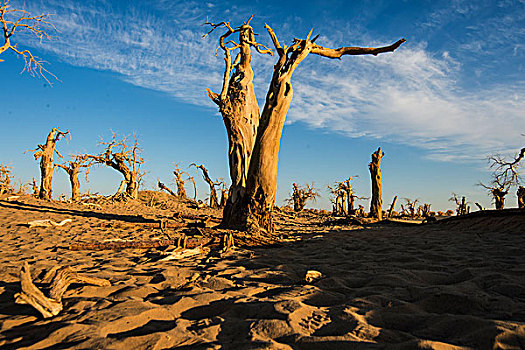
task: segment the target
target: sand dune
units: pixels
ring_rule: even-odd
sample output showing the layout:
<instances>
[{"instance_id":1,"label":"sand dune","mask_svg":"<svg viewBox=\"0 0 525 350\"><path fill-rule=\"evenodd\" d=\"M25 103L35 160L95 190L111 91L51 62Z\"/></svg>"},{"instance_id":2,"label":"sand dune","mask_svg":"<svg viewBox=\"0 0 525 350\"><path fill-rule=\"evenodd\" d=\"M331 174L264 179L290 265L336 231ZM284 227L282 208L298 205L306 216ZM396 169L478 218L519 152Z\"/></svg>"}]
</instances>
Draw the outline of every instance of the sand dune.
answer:
<instances>
[{"instance_id":1,"label":"sand dune","mask_svg":"<svg viewBox=\"0 0 525 350\"><path fill-rule=\"evenodd\" d=\"M411 227L382 224L362 227L339 225L335 227L317 224L312 218L279 220L280 232L297 237L277 247L265 248L237 248L221 255L214 249L208 254L175 261L158 261L163 257L161 249L135 249L88 251L70 251L70 243L116 239L137 240L165 238L160 230L139 223L172 216L174 208L159 209L138 203L96 209L79 205L43 202L25 196L13 202L0 201L0 347L4 349L19 348L43 349L88 348L123 349L217 349L221 348L264 349L520 349L525 347L525 214L516 211L503 216L476 216ZM19 273L23 261L29 262L36 279L55 265L69 265L82 273L111 280L112 286L72 285L64 296L64 311L54 318L44 319L31 306L15 304L13 296L20 290ZM55 227L29 227L20 224L33 220L51 219L58 222L71 218L71 223ZM309 284L304 279L307 270L317 270L324 276ZM209 210L208 215L220 215Z\"/></svg>"}]
</instances>

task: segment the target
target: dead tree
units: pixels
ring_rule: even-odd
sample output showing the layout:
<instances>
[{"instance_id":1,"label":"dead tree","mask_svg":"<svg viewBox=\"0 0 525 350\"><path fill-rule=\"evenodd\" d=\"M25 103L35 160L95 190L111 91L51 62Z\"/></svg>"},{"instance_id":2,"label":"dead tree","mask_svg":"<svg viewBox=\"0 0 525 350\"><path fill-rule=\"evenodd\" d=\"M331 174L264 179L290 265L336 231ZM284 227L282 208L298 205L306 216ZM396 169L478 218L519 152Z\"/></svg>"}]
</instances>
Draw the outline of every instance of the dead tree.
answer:
<instances>
[{"instance_id":1,"label":"dead tree","mask_svg":"<svg viewBox=\"0 0 525 350\"><path fill-rule=\"evenodd\" d=\"M130 146L126 136L120 141L116 141L116 135L113 131L111 142L100 141L99 144L105 146L105 151L98 155L85 155L85 157L97 163L108 166L116 170L122 174L124 178L116 192L115 197L119 197L137 199L140 179L144 175L140 171L141 166L145 160L138 154L142 151L138 146L138 141L135 135L133 141ZM125 186L125 192L123 192Z\"/></svg>"},{"instance_id":2,"label":"dead tree","mask_svg":"<svg viewBox=\"0 0 525 350\"><path fill-rule=\"evenodd\" d=\"M275 203L278 157L281 134L293 94L291 80L294 70L310 53L329 58L339 58L344 55L361 55L370 54L375 55L385 52L392 52L406 40L402 39L388 47L376 48L342 47L338 49L330 49L314 44L318 36L310 40L311 31L305 40L295 39L290 47L281 46L273 30L266 24L266 28L275 47L278 57L263 110L259 119L258 106L253 89L253 73L251 67L251 47L262 53L270 53L267 48L255 42L255 37L248 21L234 30L227 21L216 24L206 22L213 27L210 32L219 27L224 27L228 30L220 37L219 44L225 54L226 67L221 95L208 91L208 95L221 109L227 130L230 147L230 172L233 190L223 214L222 226L227 228L260 230L270 233L274 230L272 213ZM241 51L231 64L231 52L234 48ZM233 33L239 33L239 43L227 39ZM243 192L240 178L245 179L245 189ZM232 161L232 154L244 161Z\"/></svg>"},{"instance_id":3,"label":"dead tree","mask_svg":"<svg viewBox=\"0 0 525 350\"><path fill-rule=\"evenodd\" d=\"M420 216L426 218L430 217L431 216L430 212L431 214L430 207L431 209L431 204L425 203L424 202L423 206L419 206L419 208Z\"/></svg>"},{"instance_id":4,"label":"dead tree","mask_svg":"<svg viewBox=\"0 0 525 350\"><path fill-rule=\"evenodd\" d=\"M380 165L381 165L381 160L384 155L384 152L382 152L380 146L372 155L372 161L368 164L371 176L372 186L372 196L370 206L370 216L376 218L381 221L382 217L382 181Z\"/></svg>"},{"instance_id":5,"label":"dead tree","mask_svg":"<svg viewBox=\"0 0 525 350\"><path fill-rule=\"evenodd\" d=\"M394 210L398 196L395 196L389 208L388 212L387 217L392 217L392 212L393 214Z\"/></svg>"},{"instance_id":6,"label":"dead tree","mask_svg":"<svg viewBox=\"0 0 525 350\"><path fill-rule=\"evenodd\" d=\"M525 209L525 187L521 186L519 186L517 190L518 208L523 209Z\"/></svg>"},{"instance_id":7,"label":"dead tree","mask_svg":"<svg viewBox=\"0 0 525 350\"><path fill-rule=\"evenodd\" d=\"M52 195L52 179L55 166L53 162L53 156L55 152L60 158L63 158L61 154L55 148L58 140L70 134L69 130L65 133L60 131L58 127L51 130L47 137L46 143L43 145L39 144L37 149L25 151L28 152L35 152L34 155L35 160L40 159L41 184L38 197L41 199L46 199L50 200Z\"/></svg>"},{"instance_id":8,"label":"dead tree","mask_svg":"<svg viewBox=\"0 0 525 350\"><path fill-rule=\"evenodd\" d=\"M190 176L189 175L188 179L191 183L192 182L194 189L194 196L193 200L196 204L197 202L197 188L196 183L194 177Z\"/></svg>"},{"instance_id":9,"label":"dead tree","mask_svg":"<svg viewBox=\"0 0 525 350\"><path fill-rule=\"evenodd\" d=\"M71 186L71 201L77 201L81 199L80 190L79 175L81 168L86 168L86 180L89 173L89 168L91 165L88 160L82 155L73 155L71 161L69 161L65 164L55 164L64 170L68 174Z\"/></svg>"},{"instance_id":10,"label":"dead tree","mask_svg":"<svg viewBox=\"0 0 525 350\"><path fill-rule=\"evenodd\" d=\"M467 214L467 204L465 196L461 196L461 200L460 202L459 197L456 193L452 193L452 197L448 199L456 204L456 212L457 216L463 215Z\"/></svg>"},{"instance_id":11,"label":"dead tree","mask_svg":"<svg viewBox=\"0 0 525 350\"><path fill-rule=\"evenodd\" d=\"M312 183L311 187L308 183L303 187L300 186L293 182L293 192L291 196L287 201L291 204L293 203L295 213L296 212L301 212L304 208L306 206L306 202L311 199L315 201L319 195Z\"/></svg>"},{"instance_id":12,"label":"dead tree","mask_svg":"<svg viewBox=\"0 0 525 350\"><path fill-rule=\"evenodd\" d=\"M226 205L229 195L229 190L225 183L223 179L220 179L221 192L221 196L219 206L223 209Z\"/></svg>"},{"instance_id":13,"label":"dead tree","mask_svg":"<svg viewBox=\"0 0 525 350\"><path fill-rule=\"evenodd\" d=\"M175 179L177 187L177 192L178 196L182 199L187 199L187 195L186 193L185 186L184 188L185 183L188 179L184 180L183 179L183 175L187 175L189 179L189 175L187 172L181 170L178 165L179 164L175 163L175 169L173 172Z\"/></svg>"},{"instance_id":14,"label":"dead tree","mask_svg":"<svg viewBox=\"0 0 525 350\"><path fill-rule=\"evenodd\" d=\"M212 101L218 105L227 131L229 147L228 155L231 183L229 194L229 200L224 210L225 222L227 227L228 218L237 215L232 212L237 201L244 197L251 157L259 124L260 112L253 85L254 74L251 65L252 58L251 53L252 47L262 54L272 54L271 50L256 42L253 29L249 24L253 16L240 27L232 28L228 22L223 22L216 24L205 22L213 28L205 36L209 34L218 27L223 27L227 30L219 39L219 47L224 51L225 69L220 95L207 89L208 95ZM233 34L238 34L238 43L228 39ZM232 62L232 54L238 49L238 52Z\"/></svg>"},{"instance_id":15,"label":"dead tree","mask_svg":"<svg viewBox=\"0 0 525 350\"><path fill-rule=\"evenodd\" d=\"M189 165L191 166L189 167L194 166L197 168L201 169L203 176L203 178L207 184L208 184L210 189L209 204L210 208L215 208L219 207L217 193L215 187L215 186L219 184L219 182L215 182L211 180L208 170L203 166L205 165L197 165L193 163Z\"/></svg>"},{"instance_id":16,"label":"dead tree","mask_svg":"<svg viewBox=\"0 0 525 350\"><path fill-rule=\"evenodd\" d=\"M31 182L33 193L34 196L37 197L39 193L39 189L36 181L34 177L32 179L32 184Z\"/></svg>"},{"instance_id":17,"label":"dead tree","mask_svg":"<svg viewBox=\"0 0 525 350\"><path fill-rule=\"evenodd\" d=\"M402 206L403 213L408 215L412 218L415 218L416 216L416 204L420 201L417 199L413 200L413 201L408 198L405 198L407 208L406 209Z\"/></svg>"},{"instance_id":18,"label":"dead tree","mask_svg":"<svg viewBox=\"0 0 525 350\"><path fill-rule=\"evenodd\" d=\"M491 185L486 185L480 182L479 185L483 187L488 190L488 191L492 196L494 201L495 207L498 210L504 209L505 200L505 196L507 195L512 184L511 180L509 178L505 179L504 177L500 178L496 176L494 180L492 181Z\"/></svg>"},{"instance_id":19,"label":"dead tree","mask_svg":"<svg viewBox=\"0 0 525 350\"><path fill-rule=\"evenodd\" d=\"M177 197L179 196L175 193L163 183L162 182L158 180L158 184L157 184L159 189L161 190L165 190L166 191L171 195L175 197Z\"/></svg>"},{"instance_id":20,"label":"dead tree","mask_svg":"<svg viewBox=\"0 0 525 350\"><path fill-rule=\"evenodd\" d=\"M0 195L10 193L13 191L11 184L13 175L12 177L11 171L12 169L10 166L4 165L0 162Z\"/></svg>"},{"instance_id":21,"label":"dead tree","mask_svg":"<svg viewBox=\"0 0 525 350\"><path fill-rule=\"evenodd\" d=\"M525 148L523 148L515 155L513 159L509 161L504 157L498 154L489 156L488 159L490 164L490 168L493 169L491 185L486 185L480 182L479 185L487 189L492 196L496 207L496 209L503 209L505 198L512 186L518 187L518 207L522 208L520 201L523 203L523 190L520 192L522 180L520 176L519 169L522 160L525 156Z\"/></svg>"},{"instance_id":22,"label":"dead tree","mask_svg":"<svg viewBox=\"0 0 525 350\"><path fill-rule=\"evenodd\" d=\"M46 74L56 77L43 66L44 61L33 55L31 51L27 49L19 49L17 44L12 42L13 36L17 31L23 31L37 37L41 42L45 39L50 39L51 37L46 30L56 30L54 25L47 21L49 14L44 14L33 16L28 11L11 8L9 0L4 0L0 2L0 23L2 27L3 39L3 43L0 42L0 54L8 50L12 51L19 56L23 57L25 64L23 71L27 71L33 76L41 76L50 84L52 83L47 79ZM0 62L4 61L0 59Z\"/></svg>"}]
</instances>

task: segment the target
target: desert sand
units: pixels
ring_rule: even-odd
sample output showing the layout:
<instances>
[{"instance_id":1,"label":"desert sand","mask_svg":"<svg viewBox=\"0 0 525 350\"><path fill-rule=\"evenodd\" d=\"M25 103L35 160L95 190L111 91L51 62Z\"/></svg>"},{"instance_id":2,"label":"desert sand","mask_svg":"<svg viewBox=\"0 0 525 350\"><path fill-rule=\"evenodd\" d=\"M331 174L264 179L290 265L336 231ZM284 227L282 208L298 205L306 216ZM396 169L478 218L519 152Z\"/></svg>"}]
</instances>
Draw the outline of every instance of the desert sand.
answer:
<instances>
[{"instance_id":1,"label":"desert sand","mask_svg":"<svg viewBox=\"0 0 525 350\"><path fill-rule=\"evenodd\" d=\"M524 349L525 344L525 214L514 209L448 219L425 225L390 223L360 225L307 213L297 216L280 214L277 222L279 235L270 246L255 247L250 240L236 237L236 247L221 254L213 245L208 253L177 260L161 261L173 247L112 250L70 250L71 244L112 240L142 240L165 239L184 229L188 236L220 236L221 232L212 228L220 217L220 210L196 209L151 195L141 201L94 206L38 200L30 196L0 201L0 349L63 349L340 349ZM43 274L54 266L69 266L86 275L108 279L112 286L71 285L63 297L64 310L55 317L44 319L32 306L15 304L14 295L20 291L20 268L28 261L37 285ZM27 227L27 222L40 219L73 220L61 227ZM183 224L187 227L161 230L150 224L162 219ZM206 219L206 228L199 227L198 220L181 219L181 212ZM309 282L304 279L308 270L320 271L322 277Z\"/></svg>"}]
</instances>

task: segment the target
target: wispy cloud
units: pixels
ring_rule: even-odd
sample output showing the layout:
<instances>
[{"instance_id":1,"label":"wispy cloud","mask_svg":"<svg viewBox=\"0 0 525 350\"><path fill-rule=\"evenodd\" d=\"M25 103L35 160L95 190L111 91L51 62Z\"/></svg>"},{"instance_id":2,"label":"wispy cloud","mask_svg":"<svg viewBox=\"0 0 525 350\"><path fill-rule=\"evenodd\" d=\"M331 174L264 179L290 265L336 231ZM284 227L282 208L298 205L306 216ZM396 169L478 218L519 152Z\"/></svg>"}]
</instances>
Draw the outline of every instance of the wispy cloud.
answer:
<instances>
[{"instance_id":1,"label":"wispy cloud","mask_svg":"<svg viewBox=\"0 0 525 350\"><path fill-rule=\"evenodd\" d=\"M423 42L406 44L393 54L386 54L376 57L346 57L339 62L312 56L303 63L294 76L294 98L288 119L288 123L301 122L313 127L346 134L352 137L369 137L402 143L426 150L430 158L449 161L483 158L489 152L510 150L522 146L523 140L520 135L525 129L525 87L523 83L514 81L504 86L495 84L483 89L478 87L467 89L462 82L464 69L462 51L481 52L487 45L478 34L458 43L458 52L432 53ZM55 12L53 20L60 32L60 40L42 45L45 50L52 52L65 61L74 65L116 72L126 81L132 84L168 93L185 102L216 109L205 97L205 88L219 88L222 77L223 59L212 55L216 47L216 37L202 39L203 28L201 24L207 14L221 19L229 15L233 24L242 21L238 14L245 12L221 10L211 3L159 1L147 8L131 4L117 10L108 2L103 1L79 3L52 1L28 4L36 12ZM452 11L456 17L469 16L479 10L477 6L467 6L459 0L453 7L431 13L424 27L428 30L444 26ZM264 98L274 58L258 57L254 59L258 97ZM334 47L345 43L346 37L365 43L366 36L347 35L338 28L338 32L323 31L324 36L317 42ZM509 49L517 56L524 54L514 36L491 40L494 51L504 43L511 44ZM502 16L490 23L494 32L491 37L500 35L504 26L517 19ZM284 24L282 36L285 42L291 26ZM261 33L260 39L266 44L265 33Z\"/></svg>"}]
</instances>

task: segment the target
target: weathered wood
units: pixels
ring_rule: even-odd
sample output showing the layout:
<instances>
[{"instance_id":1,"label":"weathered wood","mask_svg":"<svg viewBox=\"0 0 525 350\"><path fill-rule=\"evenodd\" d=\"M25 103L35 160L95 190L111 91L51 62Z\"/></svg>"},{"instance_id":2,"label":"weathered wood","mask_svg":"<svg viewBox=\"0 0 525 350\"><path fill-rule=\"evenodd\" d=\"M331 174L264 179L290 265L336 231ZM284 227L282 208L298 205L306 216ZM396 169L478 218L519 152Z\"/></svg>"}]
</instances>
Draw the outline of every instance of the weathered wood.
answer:
<instances>
[{"instance_id":1,"label":"weathered wood","mask_svg":"<svg viewBox=\"0 0 525 350\"><path fill-rule=\"evenodd\" d=\"M169 194L175 197L178 197L178 195L176 194L164 184L162 182L158 181L158 185L159 189L167 191Z\"/></svg>"},{"instance_id":2,"label":"weathered wood","mask_svg":"<svg viewBox=\"0 0 525 350\"><path fill-rule=\"evenodd\" d=\"M230 143L230 172L232 176L232 188L230 192L230 199L223 213L223 220L221 225L225 228L265 232L271 234L274 230L273 218L272 214L275 202L278 160L278 156L282 131L293 93L291 79L294 71L300 63L310 53L332 58L344 55L371 54L376 55L380 53L393 51L403 43L403 39L392 45L381 48L364 48L346 47L334 50L321 47L313 43L317 38L310 40L311 32L305 40L295 39L291 47L281 46L273 30L266 24L266 28L274 45L279 57L276 63L263 110L256 126L258 107L252 85L253 75L250 64L251 60L250 47L254 47L258 52L269 53L269 49L261 50L262 45L255 43L253 31L248 22L235 30L226 22L212 24L212 30L223 25L229 30L220 39L220 46L225 52L226 68L221 95L208 91L208 95L221 109L225 123L233 121L234 125L226 125ZM226 47L224 40L230 35L239 31L239 44L228 41L233 47ZM230 93L231 82L237 83L247 83L241 93ZM232 65L230 51L239 47L242 51ZM225 114L222 109L225 99L236 107L227 106ZM235 80L230 79L231 72L237 72L244 69ZM240 132L240 123L247 123L247 131ZM241 159L243 161L232 161L231 155ZM246 184L243 188L242 179ZM254 143L251 149L249 143Z\"/></svg>"},{"instance_id":3,"label":"weathered wood","mask_svg":"<svg viewBox=\"0 0 525 350\"><path fill-rule=\"evenodd\" d=\"M68 129L66 133L60 131L58 127L52 129L48 135L44 145L39 144L37 148L29 151L34 152L34 156L35 160L40 159L41 184L38 197L42 199L51 199L52 193L52 181L54 169L53 156L56 152L60 159L62 156L56 149L56 144L61 138L70 134Z\"/></svg>"},{"instance_id":4,"label":"weathered wood","mask_svg":"<svg viewBox=\"0 0 525 350\"><path fill-rule=\"evenodd\" d=\"M382 197L382 181L380 165L381 165L381 160L384 155L384 152L382 152L380 146L377 151L372 154L372 160L369 164L369 168L371 176L372 186L372 196L370 206L370 216L376 218L381 221L382 218L382 206L383 202Z\"/></svg>"},{"instance_id":5,"label":"weathered wood","mask_svg":"<svg viewBox=\"0 0 525 350\"><path fill-rule=\"evenodd\" d=\"M388 218L392 217L392 213L394 210L395 206L398 196L396 195L393 200L388 211Z\"/></svg>"},{"instance_id":6,"label":"weathered wood","mask_svg":"<svg viewBox=\"0 0 525 350\"><path fill-rule=\"evenodd\" d=\"M44 318L52 317L58 314L63 309L62 302L48 298L43 294L41 290L36 287L33 283L30 271L29 265L26 260L21 269L20 276L22 292L15 294L15 302L18 304L28 304L32 306L41 313Z\"/></svg>"},{"instance_id":7,"label":"weathered wood","mask_svg":"<svg viewBox=\"0 0 525 350\"><path fill-rule=\"evenodd\" d=\"M211 238L185 238L185 236L181 236L178 239L166 240L136 241L118 241L94 243L74 243L70 245L69 249L74 251L83 250L110 250L133 249L145 249L165 247L170 245L179 246L184 243L189 248L193 248L200 245L204 245L211 241Z\"/></svg>"},{"instance_id":8,"label":"weathered wood","mask_svg":"<svg viewBox=\"0 0 525 350\"><path fill-rule=\"evenodd\" d=\"M143 175L140 170L144 160L139 154L141 150L138 145L138 141L134 134L134 143L128 144L126 135L121 141L116 141L116 134L112 132L112 140L109 142L100 141L99 145L103 145L107 148L100 155L91 155L87 154L83 156L98 164L103 164L112 168L119 172L123 175L124 179L121 183L114 197L120 196L125 185L125 198L137 199L140 180Z\"/></svg>"},{"instance_id":9,"label":"weathered wood","mask_svg":"<svg viewBox=\"0 0 525 350\"><path fill-rule=\"evenodd\" d=\"M208 185L209 185L210 191L209 204L210 208L215 208L219 207L218 199L217 194L215 187L218 183L219 182L215 182L210 178L208 170L203 166L205 165L197 165L193 163L189 166L194 166L202 170L203 178Z\"/></svg>"},{"instance_id":10,"label":"weathered wood","mask_svg":"<svg viewBox=\"0 0 525 350\"><path fill-rule=\"evenodd\" d=\"M28 304L32 306L41 313L44 318L49 318L55 316L62 311L63 307L61 300L63 295L71 283L81 283L90 284L98 286L110 286L111 284L108 280L87 276L79 274L69 267L54 267L44 277L44 281L52 281L49 296L47 298L42 291L34 285L31 275L29 265L26 260L20 271L21 286L22 292L15 294L15 302L19 304Z\"/></svg>"}]
</instances>

